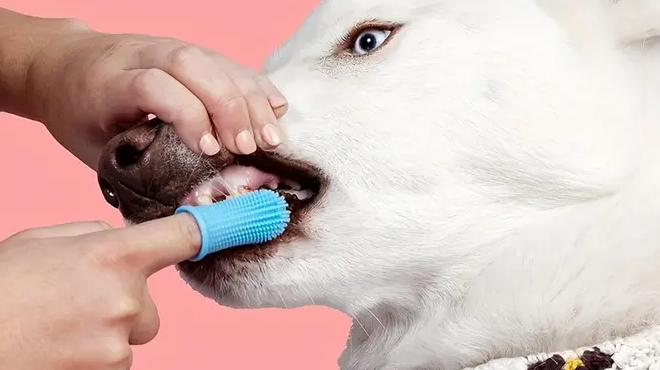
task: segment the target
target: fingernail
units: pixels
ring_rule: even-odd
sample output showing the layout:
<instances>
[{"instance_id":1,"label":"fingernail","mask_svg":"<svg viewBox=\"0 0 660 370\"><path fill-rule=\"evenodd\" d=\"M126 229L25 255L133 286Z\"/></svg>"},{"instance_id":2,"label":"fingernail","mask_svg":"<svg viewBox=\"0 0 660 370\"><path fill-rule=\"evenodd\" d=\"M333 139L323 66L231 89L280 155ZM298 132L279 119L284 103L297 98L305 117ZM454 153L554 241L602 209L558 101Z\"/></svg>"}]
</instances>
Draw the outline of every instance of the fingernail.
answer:
<instances>
[{"instance_id":1,"label":"fingernail","mask_svg":"<svg viewBox=\"0 0 660 370\"><path fill-rule=\"evenodd\" d=\"M252 133L248 130L244 130L239 133L236 137L236 145L240 152L244 154L251 154L257 149L255 140Z\"/></svg>"},{"instance_id":2,"label":"fingernail","mask_svg":"<svg viewBox=\"0 0 660 370\"><path fill-rule=\"evenodd\" d=\"M263 127L262 132L262 137L269 145L273 146L277 146L282 143L281 134L280 130L273 124L268 124Z\"/></svg>"},{"instance_id":3,"label":"fingernail","mask_svg":"<svg viewBox=\"0 0 660 370\"><path fill-rule=\"evenodd\" d=\"M280 96L276 95L269 97L269 100L272 108L275 109L283 107L287 105L288 105L288 103L286 99Z\"/></svg>"},{"instance_id":4,"label":"fingernail","mask_svg":"<svg viewBox=\"0 0 660 370\"><path fill-rule=\"evenodd\" d=\"M288 109L288 105L284 105L279 107L273 108L273 111L275 115L278 119L281 118L287 113Z\"/></svg>"},{"instance_id":5,"label":"fingernail","mask_svg":"<svg viewBox=\"0 0 660 370\"><path fill-rule=\"evenodd\" d=\"M201 139L199 145L201 151L205 154L211 156L217 154L220 150L220 145L216 138L210 133L206 133Z\"/></svg>"}]
</instances>

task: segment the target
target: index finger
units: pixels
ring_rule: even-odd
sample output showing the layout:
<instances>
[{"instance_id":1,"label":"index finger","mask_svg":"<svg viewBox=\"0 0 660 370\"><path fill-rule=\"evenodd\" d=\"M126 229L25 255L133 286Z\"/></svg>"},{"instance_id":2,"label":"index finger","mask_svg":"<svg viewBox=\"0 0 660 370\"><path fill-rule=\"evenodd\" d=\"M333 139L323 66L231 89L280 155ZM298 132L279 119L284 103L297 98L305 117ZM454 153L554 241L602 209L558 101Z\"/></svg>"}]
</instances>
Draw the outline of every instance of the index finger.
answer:
<instances>
[{"instance_id":1,"label":"index finger","mask_svg":"<svg viewBox=\"0 0 660 370\"><path fill-rule=\"evenodd\" d=\"M186 260L196 255L201 247L201 236L200 231L194 218L188 214L178 214L171 216L146 222L141 224L129 226L119 229L108 230L97 232L95 236L95 242L102 244L104 249L108 250L112 255L113 259L117 259L135 266L147 276L151 275L165 268Z\"/></svg>"},{"instance_id":2,"label":"index finger","mask_svg":"<svg viewBox=\"0 0 660 370\"><path fill-rule=\"evenodd\" d=\"M236 86L224 57L194 45L184 45L177 42L169 45L160 45L150 48L148 52L140 54L140 67L145 68L152 67L160 69L173 77L195 95L202 103L216 128L218 137L227 149L236 154L251 154L256 150L247 103L243 92ZM175 125L175 129L182 130L187 128L180 128Z\"/></svg>"}]
</instances>

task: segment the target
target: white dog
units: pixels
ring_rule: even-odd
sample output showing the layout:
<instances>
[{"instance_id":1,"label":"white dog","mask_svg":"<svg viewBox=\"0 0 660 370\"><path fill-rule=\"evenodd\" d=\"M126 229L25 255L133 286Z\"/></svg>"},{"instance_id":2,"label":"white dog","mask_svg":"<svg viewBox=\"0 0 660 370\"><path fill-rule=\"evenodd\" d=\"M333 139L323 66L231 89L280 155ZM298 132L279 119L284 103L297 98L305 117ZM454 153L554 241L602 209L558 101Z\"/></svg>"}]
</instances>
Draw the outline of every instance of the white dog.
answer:
<instances>
[{"instance_id":1,"label":"white dog","mask_svg":"<svg viewBox=\"0 0 660 370\"><path fill-rule=\"evenodd\" d=\"M243 158L224 153L200 161L180 143L168 126L137 128L111 142L101 164L102 187L128 220L138 222L168 214L181 202L196 203L204 194L219 198L238 188L275 187L291 201L295 220L285 235L274 242L219 253L197 263L181 263L182 274L197 290L227 306L244 307L327 305L355 318L348 345L340 361L343 370L453 370L498 358L588 345L659 323L660 313L660 171L660 48L654 45L660 33L660 0L329 0L320 5L297 32L266 64L268 75L288 99L292 107L281 123L288 140L278 151ZM152 134L149 150L159 154L119 161L134 138Z\"/></svg>"}]
</instances>

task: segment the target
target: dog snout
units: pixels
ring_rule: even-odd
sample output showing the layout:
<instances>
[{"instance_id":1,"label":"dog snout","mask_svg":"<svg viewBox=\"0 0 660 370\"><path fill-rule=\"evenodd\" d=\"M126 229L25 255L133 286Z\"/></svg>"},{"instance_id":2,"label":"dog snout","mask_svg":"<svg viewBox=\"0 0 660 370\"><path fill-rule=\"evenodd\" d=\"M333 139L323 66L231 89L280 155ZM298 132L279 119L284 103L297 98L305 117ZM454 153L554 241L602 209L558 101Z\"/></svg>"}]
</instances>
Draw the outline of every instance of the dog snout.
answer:
<instances>
[{"instance_id":1,"label":"dog snout","mask_svg":"<svg viewBox=\"0 0 660 370\"><path fill-rule=\"evenodd\" d=\"M124 132L110 142L106 148L105 153L109 156L108 160L114 170L119 173L135 172L149 165L150 152L149 150L157 135L159 128L160 127L146 124L135 127Z\"/></svg>"},{"instance_id":2,"label":"dog snout","mask_svg":"<svg viewBox=\"0 0 660 370\"><path fill-rule=\"evenodd\" d=\"M143 190L143 181L154 168L152 162L157 155L158 148L155 144L161 126L150 122L145 124L138 125L125 131L114 138L107 144L101 156L98 168L98 179L101 190L106 201L115 208L119 208L119 199L123 188L127 188L137 191Z\"/></svg>"}]
</instances>

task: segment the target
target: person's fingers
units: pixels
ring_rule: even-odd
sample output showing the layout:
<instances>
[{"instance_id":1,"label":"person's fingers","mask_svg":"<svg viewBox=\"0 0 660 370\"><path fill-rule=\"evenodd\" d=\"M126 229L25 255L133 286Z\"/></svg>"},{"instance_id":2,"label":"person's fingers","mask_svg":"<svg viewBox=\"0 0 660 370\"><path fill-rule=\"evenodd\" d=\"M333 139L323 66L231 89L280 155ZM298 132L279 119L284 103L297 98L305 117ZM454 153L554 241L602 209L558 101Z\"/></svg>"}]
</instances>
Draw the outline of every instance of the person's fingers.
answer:
<instances>
[{"instance_id":1,"label":"person's fingers","mask_svg":"<svg viewBox=\"0 0 660 370\"><path fill-rule=\"evenodd\" d=\"M202 152L208 155L215 155L220 149L219 145L213 134L211 123L205 106L194 94L174 78L162 70L155 68L149 69L139 69L126 71L120 74L112 80L109 88L115 97L120 95L119 110L139 110L147 114L153 114L165 122L173 125L174 129L187 147L198 153Z\"/></svg>"},{"instance_id":2,"label":"person's fingers","mask_svg":"<svg viewBox=\"0 0 660 370\"><path fill-rule=\"evenodd\" d=\"M113 261L122 261L135 267L147 277L167 267L191 258L197 254L201 245L201 234L195 219L191 216L184 213L150 221L140 224L112 230L108 230L84 236L82 242L97 246L106 259Z\"/></svg>"},{"instance_id":3,"label":"person's fingers","mask_svg":"<svg viewBox=\"0 0 660 370\"><path fill-rule=\"evenodd\" d=\"M288 102L277 88L273 85L271 81L264 76L229 60L221 58L219 62L224 68L246 98L247 103L254 135L256 141L258 146L264 149L271 149L278 146L282 141L282 133L276 124L277 120L285 114L288 108Z\"/></svg>"},{"instance_id":4,"label":"person's fingers","mask_svg":"<svg viewBox=\"0 0 660 370\"><path fill-rule=\"evenodd\" d=\"M288 101L284 96L267 77L259 75L256 78L260 86L265 93L271 107L275 115L278 119L282 118L288 111Z\"/></svg>"},{"instance_id":5,"label":"person's fingers","mask_svg":"<svg viewBox=\"0 0 660 370\"><path fill-rule=\"evenodd\" d=\"M257 150L256 143L254 139L247 102L243 95L233 82L230 84L218 84L212 88L215 92L213 93L219 97L217 99L208 99L207 106L216 131L221 139L222 143L235 153L240 154L250 154Z\"/></svg>"},{"instance_id":6,"label":"person's fingers","mask_svg":"<svg viewBox=\"0 0 660 370\"><path fill-rule=\"evenodd\" d=\"M111 229L113 228L106 223L101 221L92 221L88 222L81 222L69 223L52 226L29 229L25 230L13 235L11 239L15 240L52 238L63 237L71 237Z\"/></svg>"},{"instance_id":7,"label":"person's fingers","mask_svg":"<svg viewBox=\"0 0 660 370\"><path fill-rule=\"evenodd\" d=\"M258 146L265 149L273 148L281 144L281 140L282 135L276 124L277 119L269 103L267 96L255 78L243 75L234 77L234 82L241 92L246 98L247 105L254 136Z\"/></svg>"},{"instance_id":8,"label":"person's fingers","mask_svg":"<svg viewBox=\"0 0 660 370\"><path fill-rule=\"evenodd\" d=\"M160 45L142 53L141 60L142 66L150 66L163 70L184 85L190 91L197 96L205 107L214 125L221 142L231 151L238 154L250 154L256 150L256 145L250 123L250 119L247 104L245 98L223 66L211 53L201 48L191 45L171 47Z\"/></svg>"},{"instance_id":9,"label":"person's fingers","mask_svg":"<svg viewBox=\"0 0 660 370\"><path fill-rule=\"evenodd\" d=\"M133 329L130 334L129 339L129 343L132 345L142 345L147 343L154 339L159 331L160 323L157 307L146 288L143 300L143 307L136 319Z\"/></svg>"}]
</instances>

